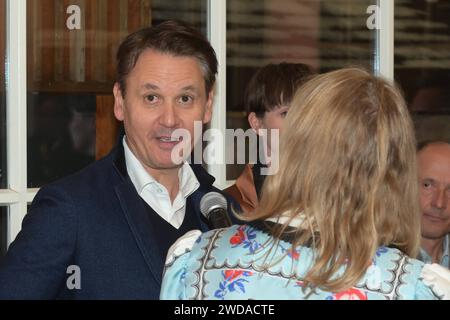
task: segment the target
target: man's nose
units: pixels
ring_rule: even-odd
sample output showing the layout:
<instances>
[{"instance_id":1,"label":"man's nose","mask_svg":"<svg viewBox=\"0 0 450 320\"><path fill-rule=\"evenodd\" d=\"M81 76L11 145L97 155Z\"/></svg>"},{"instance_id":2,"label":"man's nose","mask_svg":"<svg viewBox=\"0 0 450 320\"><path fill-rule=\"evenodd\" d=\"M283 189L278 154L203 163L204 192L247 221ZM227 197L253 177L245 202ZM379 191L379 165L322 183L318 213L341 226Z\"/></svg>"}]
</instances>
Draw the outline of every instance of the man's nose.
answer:
<instances>
[{"instance_id":1,"label":"man's nose","mask_svg":"<svg viewBox=\"0 0 450 320\"><path fill-rule=\"evenodd\" d=\"M166 103L162 109L160 117L160 124L164 126L165 127L172 128L177 126L179 121L179 118L176 112L176 107L174 103Z\"/></svg>"},{"instance_id":2,"label":"man's nose","mask_svg":"<svg viewBox=\"0 0 450 320\"><path fill-rule=\"evenodd\" d=\"M446 190L443 188L438 188L440 189L436 190L435 194L433 195L432 204L435 208L444 209L447 207L448 203L448 199L446 195Z\"/></svg>"}]
</instances>

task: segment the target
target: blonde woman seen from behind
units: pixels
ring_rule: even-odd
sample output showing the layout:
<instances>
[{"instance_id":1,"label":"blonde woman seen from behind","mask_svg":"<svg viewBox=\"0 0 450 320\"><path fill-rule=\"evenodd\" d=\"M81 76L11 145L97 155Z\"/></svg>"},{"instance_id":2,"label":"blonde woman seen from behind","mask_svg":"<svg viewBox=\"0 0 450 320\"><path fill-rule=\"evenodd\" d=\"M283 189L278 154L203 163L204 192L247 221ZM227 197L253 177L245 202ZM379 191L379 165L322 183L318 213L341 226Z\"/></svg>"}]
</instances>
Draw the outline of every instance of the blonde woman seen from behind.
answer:
<instances>
[{"instance_id":1,"label":"blonde woman seen from behind","mask_svg":"<svg viewBox=\"0 0 450 320\"><path fill-rule=\"evenodd\" d=\"M438 295L420 279L420 274L424 264L412 258L417 255L420 238L420 219L414 134L410 117L401 94L397 88L361 69L348 68L317 76L308 82L297 91L286 119L280 147L280 161L278 174L267 178L262 191L261 202L245 225L210 231L204 234L194 231L182 238L169 250L161 294L162 299L415 299L438 299Z\"/></svg>"}]
</instances>

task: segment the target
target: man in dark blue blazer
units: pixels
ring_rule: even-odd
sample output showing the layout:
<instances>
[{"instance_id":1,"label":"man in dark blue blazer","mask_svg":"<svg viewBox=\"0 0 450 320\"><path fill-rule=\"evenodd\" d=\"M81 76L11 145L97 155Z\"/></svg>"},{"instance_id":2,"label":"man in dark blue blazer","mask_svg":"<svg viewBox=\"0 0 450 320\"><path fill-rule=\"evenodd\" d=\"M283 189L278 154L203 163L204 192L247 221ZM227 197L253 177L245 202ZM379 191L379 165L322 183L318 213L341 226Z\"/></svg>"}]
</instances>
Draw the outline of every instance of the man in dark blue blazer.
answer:
<instances>
[{"instance_id":1,"label":"man in dark blue blazer","mask_svg":"<svg viewBox=\"0 0 450 320\"><path fill-rule=\"evenodd\" d=\"M158 299L166 253L171 244L187 231L194 229L208 230L207 222L200 212L199 203L205 193L218 190L212 186L214 179L199 165L189 165L175 156L184 159L196 143L193 132L195 121L205 124L211 120L213 87L217 70L217 62L214 51L206 39L201 34L180 22L169 21L153 27L143 29L128 36L118 49L117 82L114 87L115 104L114 108L115 116L124 123L125 135L111 153L78 173L44 187L37 194L17 236L0 267L0 299ZM173 135L178 128L185 131L182 137Z\"/></svg>"}]
</instances>

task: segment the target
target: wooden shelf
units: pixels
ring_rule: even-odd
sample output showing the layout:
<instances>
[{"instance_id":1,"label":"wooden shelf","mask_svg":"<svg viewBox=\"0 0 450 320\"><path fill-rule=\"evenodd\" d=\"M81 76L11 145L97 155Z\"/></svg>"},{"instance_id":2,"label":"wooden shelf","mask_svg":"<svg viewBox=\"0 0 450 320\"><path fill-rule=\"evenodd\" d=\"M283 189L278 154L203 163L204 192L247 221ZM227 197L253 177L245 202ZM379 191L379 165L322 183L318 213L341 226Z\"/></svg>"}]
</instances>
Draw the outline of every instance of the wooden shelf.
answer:
<instances>
[{"instance_id":1,"label":"wooden shelf","mask_svg":"<svg viewBox=\"0 0 450 320\"><path fill-rule=\"evenodd\" d=\"M41 92L64 93L86 93L112 95L113 86L113 82L106 83L102 82L92 81L80 82L63 81L59 82L28 82L28 91L35 92Z\"/></svg>"}]
</instances>

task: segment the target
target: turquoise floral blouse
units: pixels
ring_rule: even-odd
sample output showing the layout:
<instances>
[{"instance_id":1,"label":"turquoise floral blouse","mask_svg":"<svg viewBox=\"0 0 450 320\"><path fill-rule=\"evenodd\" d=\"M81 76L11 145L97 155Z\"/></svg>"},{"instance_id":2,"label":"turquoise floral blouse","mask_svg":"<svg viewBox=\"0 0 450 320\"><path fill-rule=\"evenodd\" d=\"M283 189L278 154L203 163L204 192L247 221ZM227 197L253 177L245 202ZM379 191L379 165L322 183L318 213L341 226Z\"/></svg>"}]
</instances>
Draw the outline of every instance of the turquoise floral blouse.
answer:
<instances>
[{"instance_id":1,"label":"turquoise floral blouse","mask_svg":"<svg viewBox=\"0 0 450 320\"><path fill-rule=\"evenodd\" d=\"M353 288L340 292L328 292L317 289L313 292L303 289L303 279L313 261L313 250L307 246L293 249L288 239L281 240L276 248L271 250L272 246L271 237L264 227L264 223L234 226L229 228L213 230L202 234L197 230L191 231L175 243L169 251L165 268L160 299L211 299L215 300L240 299L284 299L288 300L299 299L331 300L406 299L440 299L438 295L421 280L420 276L424 263L407 256L397 249L385 247L379 247L363 278Z\"/></svg>"}]
</instances>

